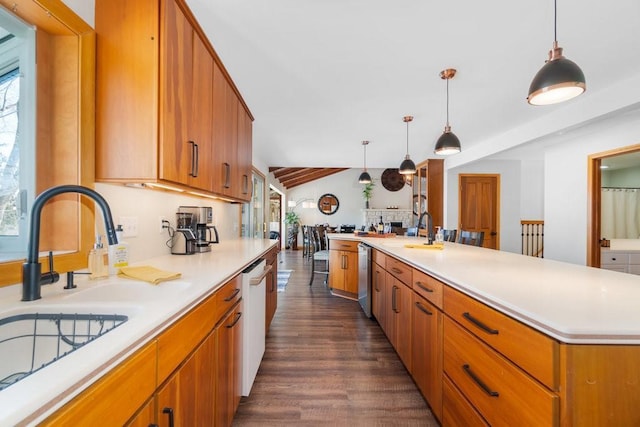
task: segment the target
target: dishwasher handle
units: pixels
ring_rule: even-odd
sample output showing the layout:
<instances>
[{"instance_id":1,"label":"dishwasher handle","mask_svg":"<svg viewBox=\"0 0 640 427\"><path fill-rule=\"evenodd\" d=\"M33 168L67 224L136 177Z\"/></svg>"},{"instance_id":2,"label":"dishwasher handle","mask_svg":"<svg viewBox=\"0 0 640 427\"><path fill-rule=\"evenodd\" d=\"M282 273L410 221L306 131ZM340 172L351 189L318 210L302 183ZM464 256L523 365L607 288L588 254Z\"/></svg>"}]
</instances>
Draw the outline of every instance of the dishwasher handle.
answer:
<instances>
[{"instance_id":1,"label":"dishwasher handle","mask_svg":"<svg viewBox=\"0 0 640 427\"><path fill-rule=\"evenodd\" d=\"M271 265L267 265L259 276L253 277L250 280L249 284L253 286L259 285L265 278L267 275L271 273L273 266Z\"/></svg>"}]
</instances>

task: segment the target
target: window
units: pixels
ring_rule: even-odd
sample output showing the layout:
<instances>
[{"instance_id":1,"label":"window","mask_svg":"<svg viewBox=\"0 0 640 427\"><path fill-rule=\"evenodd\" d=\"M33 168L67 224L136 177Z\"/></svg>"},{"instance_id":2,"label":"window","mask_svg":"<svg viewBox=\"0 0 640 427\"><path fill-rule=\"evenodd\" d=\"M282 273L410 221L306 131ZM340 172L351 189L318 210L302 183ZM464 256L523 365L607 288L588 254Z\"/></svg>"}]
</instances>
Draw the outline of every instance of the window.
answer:
<instances>
[{"instance_id":1,"label":"window","mask_svg":"<svg viewBox=\"0 0 640 427\"><path fill-rule=\"evenodd\" d=\"M34 197L35 185L35 170L34 131L28 127L33 127L35 98L27 88L35 67L30 64L29 58L33 56L28 47L33 39L32 31L20 26L3 14L0 18L0 70L0 260L7 258L14 258L26 252L29 216L28 210Z\"/></svg>"}]
</instances>

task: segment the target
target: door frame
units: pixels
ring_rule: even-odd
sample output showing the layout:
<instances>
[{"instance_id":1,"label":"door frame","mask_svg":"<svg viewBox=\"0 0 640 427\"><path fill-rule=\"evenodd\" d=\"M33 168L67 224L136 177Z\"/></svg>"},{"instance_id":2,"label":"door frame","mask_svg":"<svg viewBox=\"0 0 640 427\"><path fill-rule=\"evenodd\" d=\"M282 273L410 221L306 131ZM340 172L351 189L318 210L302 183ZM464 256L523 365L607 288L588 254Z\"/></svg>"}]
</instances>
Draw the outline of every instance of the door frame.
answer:
<instances>
[{"instance_id":1,"label":"door frame","mask_svg":"<svg viewBox=\"0 0 640 427\"><path fill-rule=\"evenodd\" d=\"M462 206L462 199L461 195L462 187L462 177L492 177L496 179L496 197L494 207L496 217L495 219L496 227L495 250L500 250L500 242L501 238L500 225L500 191L501 185L500 174L467 173L458 173L458 214L457 223L458 233L460 233L461 228Z\"/></svg>"},{"instance_id":2,"label":"door frame","mask_svg":"<svg viewBox=\"0 0 640 427\"><path fill-rule=\"evenodd\" d=\"M619 155L640 151L640 144L636 144L630 146L622 147L598 153L592 154L588 156L587 174L588 189L587 190L587 254L586 265L588 266L600 268L601 264L600 241L601 235L601 169L602 159Z\"/></svg>"}]
</instances>

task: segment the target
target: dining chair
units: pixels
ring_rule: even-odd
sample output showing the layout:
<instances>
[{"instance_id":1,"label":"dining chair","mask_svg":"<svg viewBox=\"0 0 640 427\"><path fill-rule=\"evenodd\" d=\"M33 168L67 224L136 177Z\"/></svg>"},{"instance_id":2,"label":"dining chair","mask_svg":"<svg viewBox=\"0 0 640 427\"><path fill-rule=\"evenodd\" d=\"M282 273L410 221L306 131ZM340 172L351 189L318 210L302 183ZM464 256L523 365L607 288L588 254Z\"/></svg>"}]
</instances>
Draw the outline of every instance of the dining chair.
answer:
<instances>
[{"instance_id":1,"label":"dining chair","mask_svg":"<svg viewBox=\"0 0 640 427\"><path fill-rule=\"evenodd\" d=\"M310 226L306 225L302 225L303 247L303 259L310 258L311 254L310 247L311 243L310 242Z\"/></svg>"},{"instance_id":2,"label":"dining chair","mask_svg":"<svg viewBox=\"0 0 640 427\"><path fill-rule=\"evenodd\" d=\"M457 233L457 229L449 230L444 229L442 230L443 236L443 240L449 242L456 242Z\"/></svg>"},{"instance_id":3,"label":"dining chair","mask_svg":"<svg viewBox=\"0 0 640 427\"><path fill-rule=\"evenodd\" d=\"M458 241L458 243L480 247L482 245L484 237L484 231L476 231L478 232L464 230L460 230Z\"/></svg>"},{"instance_id":4,"label":"dining chair","mask_svg":"<svg viewBox=\"0 0 640 427\"><path fill-rule=\"evenodd\" d=\"M327 238L325 232L324 239L322 238L318 227L312 226L310 227L310 237L311 241L310 248L311 254L310 256L312 261L310 281L308 286L312 286L316 274L321 274L325 276L324 283L326 285L328 280L329 270L329 255L328 240L325 244L323 249L323 240ZM324 269L320 270L316 270L316 262L323 262Z\"/></svg>"}]
</instances>

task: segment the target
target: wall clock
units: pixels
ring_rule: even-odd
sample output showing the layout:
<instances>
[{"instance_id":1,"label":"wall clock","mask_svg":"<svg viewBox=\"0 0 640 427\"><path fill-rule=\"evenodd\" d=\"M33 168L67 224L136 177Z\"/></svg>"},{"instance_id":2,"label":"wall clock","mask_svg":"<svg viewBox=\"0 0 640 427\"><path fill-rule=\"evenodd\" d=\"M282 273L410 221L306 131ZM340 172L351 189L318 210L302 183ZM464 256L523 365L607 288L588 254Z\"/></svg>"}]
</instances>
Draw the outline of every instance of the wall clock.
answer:
<instances>
[{"instance_id":1,"label":"wall clock","mask_svg":"<svg viewBox=\"0 0 640 427\"><path fill-rule=\"evenodd\" d=\"M381 181L384 188L388 190L393 192L401 190L405 184L405 180L403 175L399 173L398 168L388 168L383 171L381 177Z\"/></svg>"}]
</instances>

